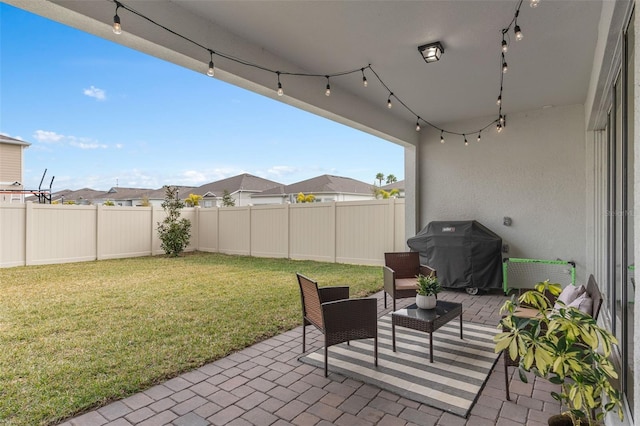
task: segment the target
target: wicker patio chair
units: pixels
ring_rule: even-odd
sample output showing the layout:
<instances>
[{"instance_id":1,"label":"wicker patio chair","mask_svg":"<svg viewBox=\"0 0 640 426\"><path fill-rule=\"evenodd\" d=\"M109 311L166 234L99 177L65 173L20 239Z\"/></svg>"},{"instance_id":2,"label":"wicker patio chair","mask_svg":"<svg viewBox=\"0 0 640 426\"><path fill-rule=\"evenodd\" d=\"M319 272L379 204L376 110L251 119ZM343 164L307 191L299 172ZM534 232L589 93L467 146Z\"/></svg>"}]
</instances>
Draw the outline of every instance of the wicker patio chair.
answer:
<instances>
[{"instance_id":1,"label":"wicker patio chair","mask_svg":"<svg viewBox=\"0 0 640 426\"><path fill-rule=\"evenodd\" d=\"M589 294L593 301L591 315L593 319L597 321L603 299L593 275L590 274L586 288L586 292ZM514 360L508 355L507 350L503 350L502 356L504 361L505 391L507 400L510 401L509 380L508 367L519 367L520 363L520 358L519 356ZM539 312L536 310L524 308L522 317L534 317ZM546 294L552 304L555 302L555 298L548 293ZM520 294L531 289L520 289Z\"/></svg>"},{"instance_id":2,"label":"wicker patio chair","mask_svg":"<svg viewBox=\"0 0 640 426\"><path fill-rule=\"evenodd\" d=\"M432 268L428 266L420 264L419 252L389 252L384 254L385 258L385 266L383 267L384 289L384 308L387 309L387 294L393 299L393 311L396 311L396 299L415 297L417 289L417 277L420 273L425 276L436 275L436 271Z\"/></svg>"},{"instance_id":3,"label":"wicker patio chair","mask_svg":"<svg viewBox=\"0 0 640 426\"><path fill-rule=\"evenodd\" d=\"M324 334L324 376L328 376L328 347L334 345L352 340L374 338L374 365L378 365L377 307L377 301L373 298L367 298L349 299L349 287L327 287L319 288L316 282L300 274L296 274L300 288L303 316L303 329L302 352L306 353L306 325L313 325Z\"/></svg>"}]
</instances>

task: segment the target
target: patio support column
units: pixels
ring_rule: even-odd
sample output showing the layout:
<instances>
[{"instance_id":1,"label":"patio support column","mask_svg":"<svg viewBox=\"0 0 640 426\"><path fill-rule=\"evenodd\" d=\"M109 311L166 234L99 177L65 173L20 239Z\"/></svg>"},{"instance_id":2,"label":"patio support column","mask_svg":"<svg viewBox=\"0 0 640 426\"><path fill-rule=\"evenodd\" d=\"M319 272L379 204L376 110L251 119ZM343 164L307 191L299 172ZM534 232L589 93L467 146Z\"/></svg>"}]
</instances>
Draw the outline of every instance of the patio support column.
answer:
<instances>
[{"instance_id":1,"label":"patio support column","mask_svg":"<svg viewBox=\"0 0 640 426\"><path fill-rule=\"evenodd\" d=\"M416 145L406 145L404 151L405 175L405 245L404 249L407 250L406 240L416 234L420 226L420 218L421 214L420 210L419 173L418 161L419 155L419 143Z\"/></svg>"},{"instance_id":2,"label":"patio support column","mask_svg":"<svg viewBox=\"0 0 640 426\"><path fill-rule=\"evenodd\" d=\"M634 88L633 111L633 117L628 118L633 121L633 135L631 135L631 140L634 145L634 204L633 208L634 236L634 258L637 264L640 257L640 11L636 8L634 19L634 46L631 46L634 52L634 73L633 84ZM640 315L635 311L634 318L633 354L635 354L633 362L636 375L640 366L640 328ZM640 415L640 381L634 378L634 410L636 422ZM640 292L635 291L635 298L634 303L636 307L640 305Z\"/></svg>"}]
</instances>

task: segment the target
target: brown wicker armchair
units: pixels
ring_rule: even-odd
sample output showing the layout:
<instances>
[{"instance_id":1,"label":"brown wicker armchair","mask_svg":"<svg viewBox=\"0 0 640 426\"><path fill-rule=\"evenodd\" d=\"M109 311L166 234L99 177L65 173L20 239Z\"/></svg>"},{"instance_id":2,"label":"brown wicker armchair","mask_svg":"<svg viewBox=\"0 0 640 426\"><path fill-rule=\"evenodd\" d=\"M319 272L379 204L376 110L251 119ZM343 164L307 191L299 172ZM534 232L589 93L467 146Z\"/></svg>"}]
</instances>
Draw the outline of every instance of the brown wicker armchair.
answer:
<instances>
[{"instance_id":1,"label":"brown wicker armchair","mask_svg":"<svg viewBox=\"0 0 640 426\"><path fill-rule=\"evenodd\" d=\"M415 297L417 288L417 277L420 273L425 276L436 275L436 271L432 268L424 265L420 265L419 252L390 252L385 254L385 266L383 267L384 287L384 307L387 308L387 294L390 295L393 301L393 311L396 311L396 299Z\"/></svg>"},{"instance_id":2,"label":"brown wicker armchair","mask_svg":"<svg viewBox=\"0 0 640 426\"><path fill-rule=\"evenodd\" d=\"M591 315L594 320L597 320L603 300L597 284L593 275L590 274L586 288L586 292L589 294L593 301ZM506 399L510 402L509 380L508 367L519 367L520 363L520 358L519 356L514 360L508 355L507 350L503 350L502 353L504 364L505 387ZM522 308L520 310L522 314L517 316L521 317L534 318L538 313L536 309ZM555 303L555 298L550 293L546 293L547 298L553 303ZM531 289L524 288L519 290L520 294Z\"/></svg>"},{"instance_id":3,"label":"brown wicker armchair","mask_svg":"<svg viewBox=\"0 0 640 426\"><path fill-rule=\"evenodd\" d=\"M318 288L317 283L301 274L296 274L300 288L303 316L303 353L306 352L306 326L310 324L314 326L324 334L324 355L325 359L324 370L325 378L328 374L328 347L346 341L370 338L374 338L374 364L378 365L377 309L377 300L372 298L349 299L349 287L328 287Z\"/></svg>"}]
</instances>

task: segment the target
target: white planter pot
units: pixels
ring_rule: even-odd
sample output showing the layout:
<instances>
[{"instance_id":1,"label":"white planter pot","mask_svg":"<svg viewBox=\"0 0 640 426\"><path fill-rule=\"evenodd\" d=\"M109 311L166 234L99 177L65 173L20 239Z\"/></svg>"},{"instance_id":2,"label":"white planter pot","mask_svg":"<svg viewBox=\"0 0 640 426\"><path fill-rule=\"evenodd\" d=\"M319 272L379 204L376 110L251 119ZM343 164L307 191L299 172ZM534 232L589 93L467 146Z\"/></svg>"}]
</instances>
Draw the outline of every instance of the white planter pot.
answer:
<instances>
[{"instance_id":1,"label":"white planter pot","mask_svg":"<svg viewBox=\"0 0 640 426\"><path fill-rule=\"evenodd\" d=\"M437 300L435 295L426 296L420 295L416 295L416 304L418 308L425 309L434 309L436 306L436 302Z\"/></svg>"}]
</instances>

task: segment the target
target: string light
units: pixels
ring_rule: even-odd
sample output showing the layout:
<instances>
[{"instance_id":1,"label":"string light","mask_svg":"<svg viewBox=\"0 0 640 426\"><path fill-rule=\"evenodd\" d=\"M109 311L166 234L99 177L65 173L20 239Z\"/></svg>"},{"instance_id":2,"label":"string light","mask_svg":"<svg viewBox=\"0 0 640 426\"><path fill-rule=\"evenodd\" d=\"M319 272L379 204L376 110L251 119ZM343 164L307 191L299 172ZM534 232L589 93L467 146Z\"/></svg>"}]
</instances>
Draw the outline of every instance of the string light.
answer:
<instances>
[{"instance_id":1,"label":"string light","mask_svg":"<svg viewBox=\"0 0 640 426\"><path fill-rule=\"evenodd\" d=\"M519 41L523 39L523 34L519 25L515 25L514 30L515 36L517 41Z\"/></svg>"},{"instance_id":2,"label":"string light","mask_svg":"<svg viewBox=\"0 0 640 426\"><path fill-rule=\"evenodd\" d=\"M468 142L466 137L467 136L463 134L464 140L464 145L467 146L468 146Z\"/></svg>"},{"instance_id":3,"label":"string light","mask_svg":"<svg viewBox=\"0 0 640 426\"><path fill-rule=\"evenodd\" d=\"M210 56L211 58L209 63L209 67L207 73L208 76L210 77L214 77L215 73L215 70L213 60L213 51L210 50Z\"/></svg>"},{"instance_id":4,"label":"string light","mask_svg":"<svg viewBox=\"0 0 640 426\"><path fill-rule=\"evenodd\" d=\"M284 94L284 93L281 82L280 81L280 73L278 70L277 75L278 80L277 89L277 95L279 96L283 96Z\"/></svg>"},{"instance_id":5,"label":"string light","mask_svg":"<svg viewBox=\"0 0 640 426\"><path fill-rule=\"evenodd\" d=\"M122 5L118 2L116 2L116 8L115 15L113 21L113 30L114 34L119 35L122 33L121 23L120 18L118 14L118 8Z\"/></svg>"},{"instance_id":6,"label":"string light","mask_svg":"<svg viewBox=\"0 0 640 426\"><path fill-rule=\"evenodd\" d=\"M367 69L374 75L377 80L389 93L387 107L392 108L391 96L393 96L398 103L417 118L416 123L416 132L421 130L420 121L441 132L440 143L445 144L444 133L463 136L466 145L468 145L466 134L478 133L478 141L480 141L482 131L495 124L497 131L501 132L505 125L505 118L502 114L502 100L504 75L508 70L505 54L508 50L508 34L513 24L516 40L521 40L523 35L517 21L521 6L524 0L518 0L514 17L508 25L501 30L501 69L500 92L496 102L499 108L499 117L480 129L463 133L446 130L422 118L400 99L399 99L377 73L371 65L346 71L329 74L321 74L281 71L276 71L265 66L242 59L219 51L215 51L157 22L117 0L111 0L116 4L116 8L113 25L113 32L119 35L122 31L118 12L121 8L198 47L210 52L210 60L207 75L214 77L215 69L213 59L214 54L227 60L245 66L272 73L277 75L277 96L284 96L280 75L304 77L325 77L327 81L325 95L331 96L330 78L349 75L361 71L363 87L368 87L368 82L365 73ZM533 9L539 5L540 0L530 0L530 5Z\"/></svg>"}]
</instances>

